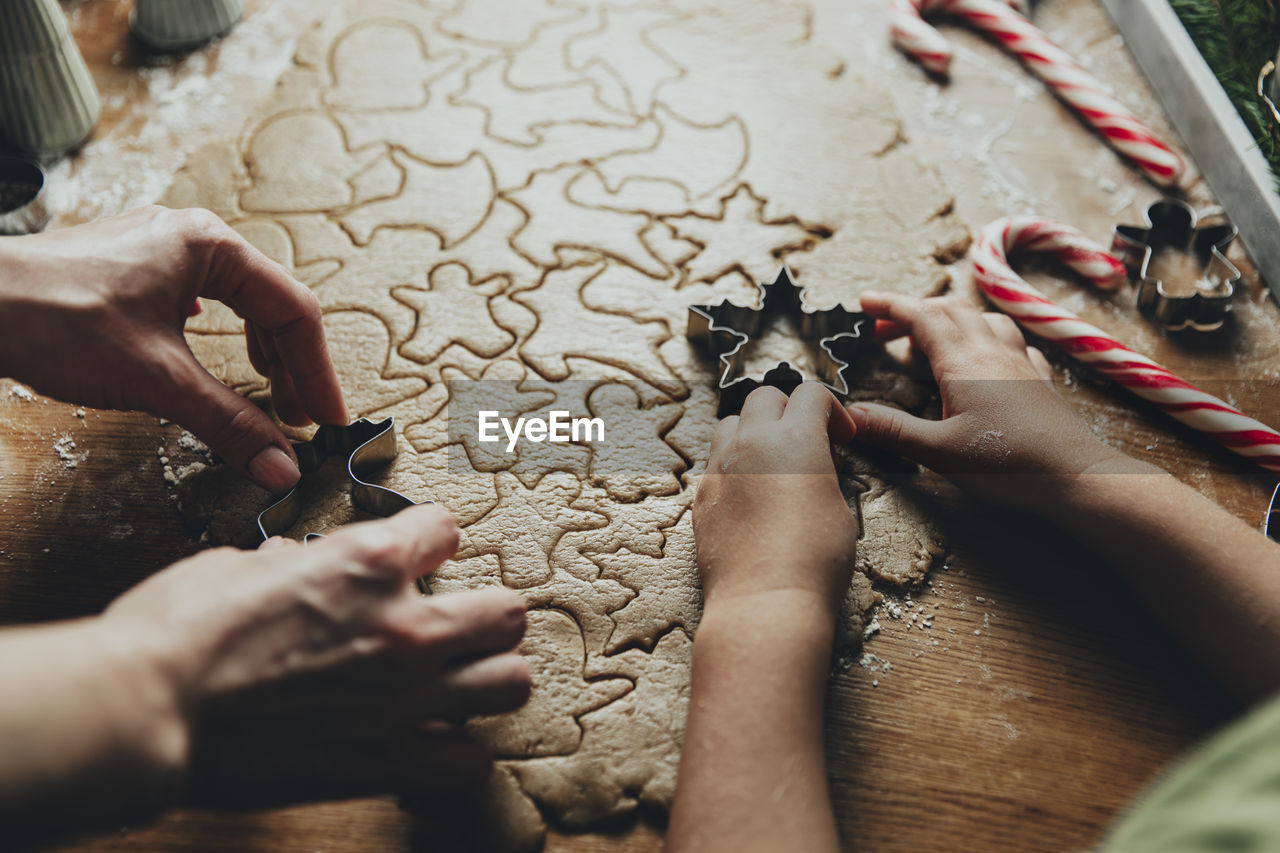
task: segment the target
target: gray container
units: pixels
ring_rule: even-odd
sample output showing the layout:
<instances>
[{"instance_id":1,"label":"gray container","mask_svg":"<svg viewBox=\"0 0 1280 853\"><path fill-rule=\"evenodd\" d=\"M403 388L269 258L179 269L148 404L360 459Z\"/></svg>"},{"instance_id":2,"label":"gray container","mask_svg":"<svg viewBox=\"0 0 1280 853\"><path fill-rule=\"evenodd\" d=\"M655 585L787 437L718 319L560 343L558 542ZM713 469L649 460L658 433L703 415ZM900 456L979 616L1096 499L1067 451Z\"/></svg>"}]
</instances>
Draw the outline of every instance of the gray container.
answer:
<instances>
[{"instance_id":1,"label":"gray container","mask_svg":"<svg viewBox=\"0 0 1280 853\"><path fill-rule=\"evenodd\" d=\"M193 49L225 34L239 21L243 13L243 0L138 0L131 22L132 33L146 45L159 52L178 52Z\"/></svg>"},{"instance_id":2,"label":"gray container","mask_svg":"<svg viewBox=\"0 0 1280 853\"><path fill-rule=\"evenodd\" d=\"M44 159L56 156L80 145L88 137L97 121L100 110L99 95L56 0L0 0L0 147Z\"/></svg>"}]
</instances>

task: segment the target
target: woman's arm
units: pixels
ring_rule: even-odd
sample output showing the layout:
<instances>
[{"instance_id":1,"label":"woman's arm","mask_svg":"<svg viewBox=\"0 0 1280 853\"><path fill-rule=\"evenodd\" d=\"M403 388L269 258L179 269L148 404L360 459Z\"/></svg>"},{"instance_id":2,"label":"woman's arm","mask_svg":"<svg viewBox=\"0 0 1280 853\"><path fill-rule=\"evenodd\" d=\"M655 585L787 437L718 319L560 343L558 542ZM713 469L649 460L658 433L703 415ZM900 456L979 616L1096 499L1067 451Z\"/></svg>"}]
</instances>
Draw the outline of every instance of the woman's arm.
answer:
<instances>
[{"instance_id":1,"label":"woman's arm","mask_svg":"<svg viewBox=\"0 0 1280 853\"><path fill-rule=\"evenodd\" d=\"M424 795L478 785L489 774L490 757L455 721L510 710L524 703L530 688L528 665L511 651L526 626L523 600L508 590L485 590L423 597L413 581L441 565L457 549L457 525L437 506L405 509L392 518L348 526L312 546L288 548L275 538L255 554L215 548L157 573L115 601L102 615L70 622L0 631L0 821L4 846L147 818L172 805L258 808L306 801L392 793Z\"/></svg>"}]
</instances>

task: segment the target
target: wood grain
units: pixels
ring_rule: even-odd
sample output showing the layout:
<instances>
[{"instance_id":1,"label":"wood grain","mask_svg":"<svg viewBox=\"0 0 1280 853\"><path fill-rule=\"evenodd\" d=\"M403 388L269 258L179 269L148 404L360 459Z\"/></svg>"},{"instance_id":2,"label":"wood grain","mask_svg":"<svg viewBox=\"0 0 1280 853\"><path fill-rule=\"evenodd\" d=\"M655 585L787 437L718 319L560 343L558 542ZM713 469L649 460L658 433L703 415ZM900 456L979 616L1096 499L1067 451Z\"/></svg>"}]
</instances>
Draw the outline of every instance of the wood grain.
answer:
<instances>
[{"instance_id":1,"label":"wood grain","mask_svg":"<svg viewBox=\"0 0 1280 853\"><path fill-rule=\"evenodd\" d=\"M887 618L866 649L893 667L876 674L855 665L830 687L828 753L834 798L846 846L869 850L1033 850L1082 848L1094 842L1117 813L1164 765L1235 712L1232 705L1097 561L1043 523L984 512L938 480L923 484L952 548L946 566L914 600L936 613L929 631ZM178 431L143 415L88 411L82 419L65 403L20 400L0 382L0 622L11 624L94 614L128 586L198 547L184 532L155 451ZM178 811L152 824L80 840L60 848L69 851L369 851L464 848L452 826L407 816L388 798L245 814ZM1079 412L1112 443L1166 468L1253 525L1260 521L1272 482L1196 436L1172 428L1152 411L1057 360L1073 381L1059 386ZM99 136L138 126L147 109L133 50L123 35L129 5L118 0L83 0L69 5L75 32L108 102ZM1129 314L1109 312L1097 320L1174 369L1223 383L1237 405L1265 421L1280 423L1280 402L1263 374L1220 343L1161 338ZM1097 46L1109 76L1130 80L1145 111L1157 109L1091 3L1079 23L1066 19L1067 2L1048 2L1043 12L1068 46ZM642 822L603 833L549 836L549 851L649 851L661 847L661 830ZM1052 148L1056 132L1078 132L1069 113L1037 100L1032 107L1054 131L1023 147L1022 164L1060 158L1055 174L1088 169L1096 150ZM1009 67L995 60L996 72L962 74L945 96L975 110L1007 96ZM1252 274L1246 284L1247 330L1268 351L1280 328L1277 313ZM978 227L992 204L968 173L957 173L957 202ZM1098 191L1060 182L1062 214L1098 207ZM66 434L90 452L72 470L57 457L52 444ZM1039 275L1032 281L1063 298L1075 287ZM319 12L292 4L296 32ZM61 217L64 224L102 211L83 205ZM246 99L270 85L246 73ZM991 52L981 40L955 35L966 50ZM154 154L180 164L161 135ZM204 69L217 67L216 45Z\"/></svg>"}]
</instances>

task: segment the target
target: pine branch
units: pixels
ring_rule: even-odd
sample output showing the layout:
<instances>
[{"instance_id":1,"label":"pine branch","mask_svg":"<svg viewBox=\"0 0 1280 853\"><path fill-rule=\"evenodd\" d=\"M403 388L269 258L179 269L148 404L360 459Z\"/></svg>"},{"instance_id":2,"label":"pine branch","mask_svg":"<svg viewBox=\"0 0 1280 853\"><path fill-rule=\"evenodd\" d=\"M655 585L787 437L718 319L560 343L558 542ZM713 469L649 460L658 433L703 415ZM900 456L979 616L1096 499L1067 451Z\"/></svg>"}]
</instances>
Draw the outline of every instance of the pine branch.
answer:
<instances>
[{"instance_id":1,"label":"pine branch","mask_svg":"<svg viewBox=\"0 0 1280 853\"><path fill-rule=\"evenodd\" d=\"M1275 174L1280 178L1280 131L1271 113L1256 94L1258 72L1266 62L1275 59L1280 43L1280 4L1275 0L1170 0L1170 3L1255 139Z\"/></svg>"}]
</instances>

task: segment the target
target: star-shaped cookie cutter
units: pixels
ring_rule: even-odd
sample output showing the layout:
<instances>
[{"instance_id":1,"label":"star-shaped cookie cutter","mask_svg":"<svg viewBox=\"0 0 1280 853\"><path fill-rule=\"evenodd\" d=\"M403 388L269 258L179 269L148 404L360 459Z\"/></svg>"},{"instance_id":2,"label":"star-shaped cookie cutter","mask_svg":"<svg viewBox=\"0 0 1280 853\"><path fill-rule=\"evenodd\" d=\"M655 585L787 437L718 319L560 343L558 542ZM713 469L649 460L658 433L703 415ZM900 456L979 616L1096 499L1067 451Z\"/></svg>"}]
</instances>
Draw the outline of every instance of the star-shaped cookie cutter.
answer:
<instances>
[{"instance_id":1,"label":"star-shaped cookie cutter","mask_svg":"<svg viewBox=\"0 0 1280 853\"><path fill-rule=\"evenodd\" d=\"M1225 250L1239 232L1231 222L1197 227L1197 215L1189 205L1179 200L1165 198L1152 203L1146 211L1147 227L1119 225L1113 227L1112 251L1118 255L1138 284L1137 306L1142 313L1169 330L1174 331L1188 328L1200 331L1212 331L1221 328L1231 307L1231 300L1242 273L1225 257ZM1193 255L1201 270L1191 293L1169 294L1164 282L1150 274L1151 261L1155 253L1166 249Z\"/></svg>"},{"instance_id":2,"label":"star-shaped cookie cutter","mask_svg":"<svg viewBox=\"0 0 1280 853\"><path fill-rule=\"evenodd\" d=\"M865 313L848 310L840 305L827 309L810 311L805 307L804 288L796 284L790 270L784 265L772 283L757 283L759 307L742 306L726 301L713 305L694 305L689 308L687 339L709 350L723 366L718 381L719 399L717 417L721 418L738 413L750 392L763 385L775 387L789 395L803 380L803 376L787 362L782 362L764 373L759 379L741 375L745 350L751 338L757 335L777 316L790 316L795 320L802 338L806 343L817 343L824 356L817 367L818 379L835 394L842 397L849 392L849 374L856 357L867 349L873 338L862 331L870 319Z\"/></svg>"},{"instance_id":3,"label":"star-shaped cookie cutter","mask_svg":"<svg viewBox=\"0 0 1280 853\"><path fill-rule=\"evenodd\" d=\"M352 502L358 508L373 515L388 517L417 503L407 496L363 479L373 472L393 461L397 453L397 441L393 416L377 422L362 418L348 425L321 425L309 441L292 443L303 479L313 474L330 458L346 458ZM255 548L270 537L282 535L299 520L302 506L297 485L287 493L258 514L255 528L237 540L236 544L243 548ZM430 594L430 587L420 578L417 585L423 593ZM307 534L306 541L321 538L319 534Z\"/></svg>"}]
</instances>

